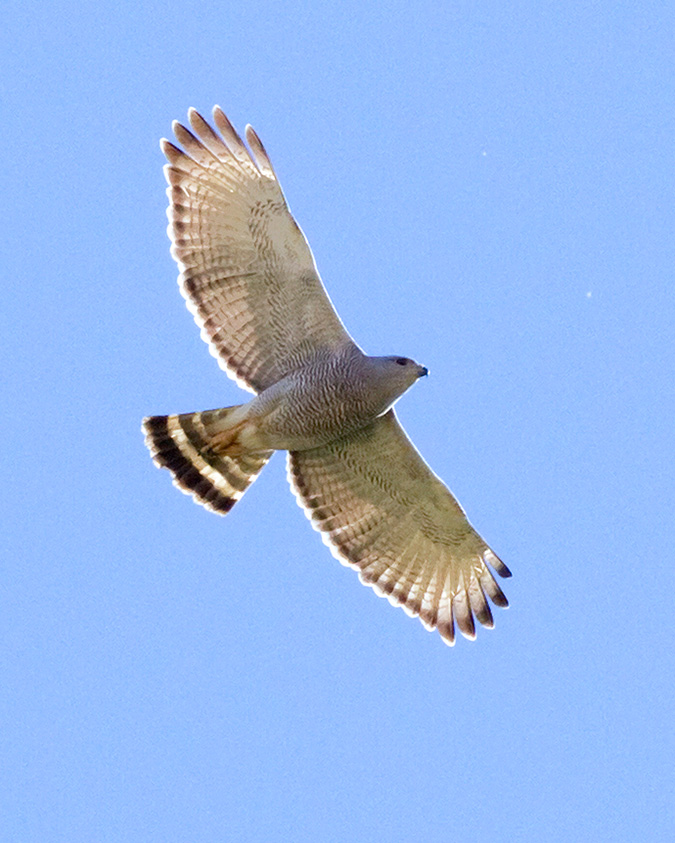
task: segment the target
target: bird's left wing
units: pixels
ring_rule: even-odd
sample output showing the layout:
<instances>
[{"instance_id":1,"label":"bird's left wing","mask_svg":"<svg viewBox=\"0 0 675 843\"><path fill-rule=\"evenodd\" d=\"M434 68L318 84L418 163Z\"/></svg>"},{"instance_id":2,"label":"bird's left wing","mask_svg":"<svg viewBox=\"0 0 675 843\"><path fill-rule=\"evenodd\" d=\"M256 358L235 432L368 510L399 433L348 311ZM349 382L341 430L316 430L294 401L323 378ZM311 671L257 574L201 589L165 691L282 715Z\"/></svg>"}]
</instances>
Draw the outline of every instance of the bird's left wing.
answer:
<instances>
[{"instance_id":1,"label":"bird's left wing","mask_svg":"<svg viewBox=\"0 0 675 843\"><path fill-rule=\"evenodd\" d=\"M475 638L474 616L486 627L494 626L486 595L499 607L509 605L487 563L503 577L511 576L509 570L471 526L457 500L423 460L391 411L354 435L313 450L289 453L288 476L299 503L339 561L360 571L360 580L412 616L418 616L427 629L437 628L445 643L454 644L456 624L465 637Z\"/></svg>"}]
</instances>

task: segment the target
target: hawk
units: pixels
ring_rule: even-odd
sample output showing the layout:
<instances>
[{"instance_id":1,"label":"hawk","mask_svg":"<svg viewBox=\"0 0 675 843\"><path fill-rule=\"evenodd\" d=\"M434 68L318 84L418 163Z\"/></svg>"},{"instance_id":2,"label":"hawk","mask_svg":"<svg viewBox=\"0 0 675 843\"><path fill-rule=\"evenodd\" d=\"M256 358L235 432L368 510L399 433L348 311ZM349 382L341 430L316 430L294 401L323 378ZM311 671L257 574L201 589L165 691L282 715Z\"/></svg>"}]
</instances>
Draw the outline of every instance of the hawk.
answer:
<instances>
[{"instance_id":1,"label":"hawk","mask_svg":"<svg viewBox=\"0 0 675 843\"><path fill-rule=\"evenodd\" d=\"M456 626L466 638L475 639L475 621L492 628L493 618L487 597L497 606L509 605L492 572L508 578L510 571L472 527L457 500L423 460L396 418L392 405L428 370L405 356L365 356L343 326L323 286L306 239L291 214L269 158L256 132L248 125L245 144L221 109L213 108L214 129L195 109L189 111L190 130L176 121L172 127L180 147L163 139L171 253L179 266L179 286L210 350L221 366L241 386L256 394L247 404L206 411L144 418L145 441L157 466L170 470L175 485L208 509L225 515L252 483L275 450L287 450L288 479L299 503L337 559L358 571L361 581L439 634L447 644L454 644Z\"/></svg>"}]
</instances>

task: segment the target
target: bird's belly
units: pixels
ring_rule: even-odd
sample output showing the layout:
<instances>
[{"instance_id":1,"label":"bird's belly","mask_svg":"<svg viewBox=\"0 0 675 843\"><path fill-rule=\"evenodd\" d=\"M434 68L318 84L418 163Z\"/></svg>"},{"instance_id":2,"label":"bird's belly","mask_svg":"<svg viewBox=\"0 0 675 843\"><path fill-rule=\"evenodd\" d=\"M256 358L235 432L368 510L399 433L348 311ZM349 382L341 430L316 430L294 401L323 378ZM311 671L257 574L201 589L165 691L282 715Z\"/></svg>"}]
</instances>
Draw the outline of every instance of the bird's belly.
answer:
<instances>
[{"instance_id":1,"label":"bird's belly","mask_svg":"<svg viewBox=\"0 0 675 843\"><path fill-rule=\"evenodd\" d=\"M259 415L257 421L257 435L268 449L301 451L316 448L343 437L369 424L375 416L356 399L349 384L345 383L329 388L291 388L284 394L274 396L276 400L259 402L266 411Z\"/></svg>"}]
</instances>

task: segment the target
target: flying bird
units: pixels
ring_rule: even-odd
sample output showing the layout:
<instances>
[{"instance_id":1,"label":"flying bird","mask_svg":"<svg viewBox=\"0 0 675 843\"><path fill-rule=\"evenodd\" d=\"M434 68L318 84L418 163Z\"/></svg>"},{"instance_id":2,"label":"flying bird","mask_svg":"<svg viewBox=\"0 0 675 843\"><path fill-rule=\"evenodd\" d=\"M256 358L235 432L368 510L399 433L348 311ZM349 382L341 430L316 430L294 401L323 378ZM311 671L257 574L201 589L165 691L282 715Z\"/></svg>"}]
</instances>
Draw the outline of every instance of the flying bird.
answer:
<instances>
[{"instance_id":1,"label":"flying bird","mask_svg":"<svg viewBox=\"0 0 675 843\"><path fill-rule=\"evenodd\" d=\"M246 146L220 107L213 108L214 129L194 108L189 111L190 129L174 121L173 130L180 147L163 138L171 252L179 267L179 286L208 346L222 368L244 388L256 394L247 404L206 411L144 418L145 441L157 466L169 469L175 485L209 510L226 515L257 476L275 450L287 450L288 478L298 502L339 561L359 571L361 581L441 635L446 644L455 644L455 626L470 640L476 637L475 619L488 628L494 626L488 596L497 607L509 605L492 572L508 578L510 571L472 527L456 499L420 456L396 417L392 405L428 370L405 356L365 356L343 326L323 286L306 239L291 214L265 148L251 126L246 127Z\"/></svg>"}]
</instances>

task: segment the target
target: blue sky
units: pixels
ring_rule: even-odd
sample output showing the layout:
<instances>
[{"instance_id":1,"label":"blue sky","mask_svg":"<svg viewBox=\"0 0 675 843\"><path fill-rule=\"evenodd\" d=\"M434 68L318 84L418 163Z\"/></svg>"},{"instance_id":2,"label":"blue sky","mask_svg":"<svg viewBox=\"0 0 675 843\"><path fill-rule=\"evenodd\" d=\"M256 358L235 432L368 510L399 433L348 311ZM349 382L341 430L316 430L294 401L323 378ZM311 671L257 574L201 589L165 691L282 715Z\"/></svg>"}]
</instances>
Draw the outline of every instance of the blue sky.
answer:
<instances>
[{"instance_id":1,"label":"blue sky","mask_svg":"<svg viewBox=\"0 0 675 843\"><path fill-rule=\"evenodd\" d=\"M6 295L0 318L5 404L0 695L0 826L7 841L444 841L675 840L672 640L674 324L672 11L653 3L297 3L9 3L0 33L0 97L5 207L2 263ZM290 495L280 454L226 519L217 518L178 493L148 459L139 430L142 415L230 405L246 398L211 359L179 295L167 240L160 139L191 105L207 113L217 101L240 128L251 121L263 139L339 313L366 352L412 356L432 370L398 405L401 420L425 457L457 495L477 528L512 569L509 611L496 610L496 629L450 648L376 596L330 556Z\"/></svg>"}]
</instances>

